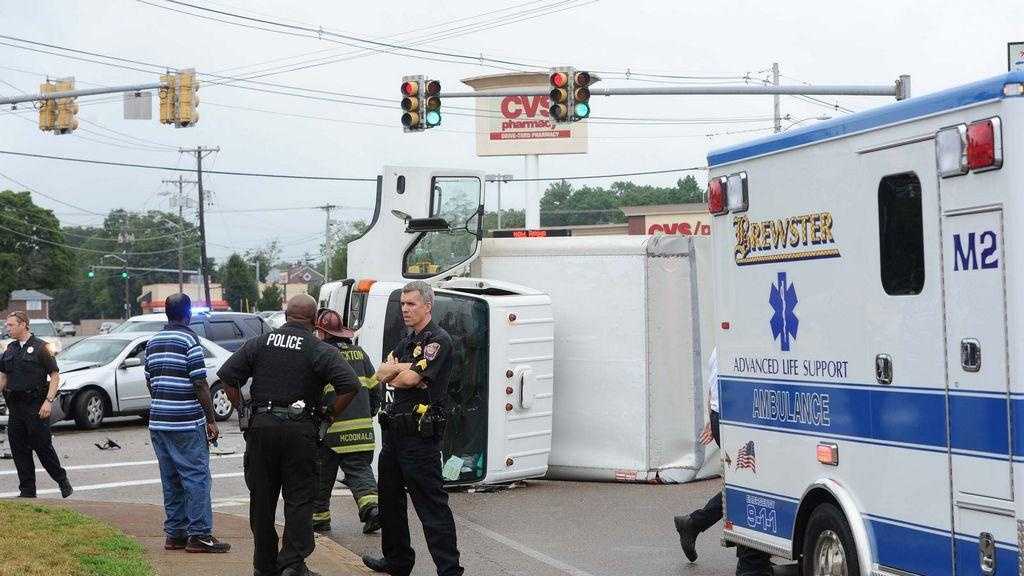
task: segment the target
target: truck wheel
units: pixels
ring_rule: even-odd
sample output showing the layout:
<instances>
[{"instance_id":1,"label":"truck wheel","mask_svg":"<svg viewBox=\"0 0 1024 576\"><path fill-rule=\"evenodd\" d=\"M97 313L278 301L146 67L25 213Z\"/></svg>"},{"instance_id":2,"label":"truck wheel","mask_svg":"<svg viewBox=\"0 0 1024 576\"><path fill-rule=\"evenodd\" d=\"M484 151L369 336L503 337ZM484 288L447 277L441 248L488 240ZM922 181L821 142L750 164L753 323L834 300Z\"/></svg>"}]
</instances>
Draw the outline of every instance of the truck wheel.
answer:
<instances>
[{"instance_id":1,"label":"truck wheel","mask_svg":"<svg viewBox=\"0 0 1024 576\"><path fill-rule=\"evenodd\" d=\"M93 389L88 389L79 394L76 398L74 404L74 417L78 427L84 429L93 429L98 428L101 424L105 415L105 401L101 393Z\"/></svg>"},{"instance_id":2,"label":"truck wheel","mask_svg":"<svg viewBox=\"0 0 1024 576\"><path fill-rule=\"evenodd\" d=\"M809 519L805 533L801 566L803 576L859 576L861 572L851 530L842 512L835 506L829 503L823 503L816 508Z\"/></svg>"},{"instance_id":3,"label":"truck wheel","mask_svg":"<svg viewBox=\"0 0 1024 576\"><path fill-rule=\"evenodd\" d=\"M217 383L210 387L211 397L216 421L225 421L230 417L234 409L221 383Z\"/></svg>"}]
</instances>

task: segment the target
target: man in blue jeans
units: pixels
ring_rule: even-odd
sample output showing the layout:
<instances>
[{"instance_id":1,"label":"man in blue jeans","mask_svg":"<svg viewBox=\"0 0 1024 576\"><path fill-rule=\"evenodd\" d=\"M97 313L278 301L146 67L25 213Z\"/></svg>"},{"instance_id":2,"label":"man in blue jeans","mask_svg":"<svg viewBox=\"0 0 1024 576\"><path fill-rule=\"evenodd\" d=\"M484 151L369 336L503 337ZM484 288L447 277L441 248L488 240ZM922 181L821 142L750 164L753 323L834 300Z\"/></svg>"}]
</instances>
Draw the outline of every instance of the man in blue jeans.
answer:
<instances>
[{"instance_id":1,"label":"man in blue jeans","mask_svg":"<svg viewBox=\"0 0 1024 576\"><path fill-rule=\"evenodd\" d=\"M151 397L149 424L152 444L159 463L165 506L165 549L201 553L223 553L231 549L229 544L221 542L212 535L211 479L208 442L215 442L219 435L205 368L204 350L197 336L189 327L191 316L191 301L186 294L173 294L165 300L165 309L168 320L162 331L151 337L146 348L145 373Z\"/></svg>"}]
</instances>

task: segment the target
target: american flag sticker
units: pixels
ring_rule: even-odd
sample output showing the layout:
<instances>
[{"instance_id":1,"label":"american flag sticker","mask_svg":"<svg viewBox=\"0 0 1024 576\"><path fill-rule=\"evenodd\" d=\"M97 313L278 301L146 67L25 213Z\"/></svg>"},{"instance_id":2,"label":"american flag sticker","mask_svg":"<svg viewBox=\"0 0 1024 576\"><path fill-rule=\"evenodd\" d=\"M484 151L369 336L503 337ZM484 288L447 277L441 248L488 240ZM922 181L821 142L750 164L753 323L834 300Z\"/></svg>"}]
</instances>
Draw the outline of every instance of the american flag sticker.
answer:
<instances>
[{"instance_id":1,"label":"american flag sticker","mask_svg":"<svg viewBox=\"0 0 1024 576\"><path fill-rule=\"evenodd\" d=\"M711 444L714 440L710 423L706 423L704 427L702 432L698 439L699 443L703 445L707 445Z\"/></svg>"},{"instance_id":2,"label":"american flag sticker","mask_svg":"<svg viewBox=\"0 0 1024 576\"><path fill-rule=\"evenodd\" d=\"M749 469L756 474L755 446L753 441L749 441L742 446L737 453L736 462L736 470L744 468Z\"/></svg>"}]
</instances>

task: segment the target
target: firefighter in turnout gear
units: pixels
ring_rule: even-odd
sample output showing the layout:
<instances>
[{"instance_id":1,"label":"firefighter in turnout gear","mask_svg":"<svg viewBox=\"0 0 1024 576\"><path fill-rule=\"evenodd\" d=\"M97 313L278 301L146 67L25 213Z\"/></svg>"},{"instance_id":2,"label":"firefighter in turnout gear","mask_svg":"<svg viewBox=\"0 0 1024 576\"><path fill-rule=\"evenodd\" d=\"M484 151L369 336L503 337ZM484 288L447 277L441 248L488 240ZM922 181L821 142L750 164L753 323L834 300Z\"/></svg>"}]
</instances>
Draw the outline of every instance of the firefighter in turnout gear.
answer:
<instances>
[{"instance_id":1,"label":"firefighter in turnout gear","mask_svg":"<svg viewBox=\"0 0 1024 576\"><path fill-rule=\"evenodd\" d=\"M339 467L345 475L343 481L350 490L358 508L360 521L364 523L363 533L370 534L380 529L377 488L372 466L375 443L373 419L380 405L375 369L364 351L352 342L353 332L343 324L341 316L333 310L323 308L318 315L316 326L318 336L324 341L338 348L363 385L349 406L335 419L321 424L326 430L319 452L318 486L313 518L313 529L322 532L330 530L331 522L330 500ZM324 389L324 406L333 406L334 388L329 383Z\"/></svg>"}]
</instances>

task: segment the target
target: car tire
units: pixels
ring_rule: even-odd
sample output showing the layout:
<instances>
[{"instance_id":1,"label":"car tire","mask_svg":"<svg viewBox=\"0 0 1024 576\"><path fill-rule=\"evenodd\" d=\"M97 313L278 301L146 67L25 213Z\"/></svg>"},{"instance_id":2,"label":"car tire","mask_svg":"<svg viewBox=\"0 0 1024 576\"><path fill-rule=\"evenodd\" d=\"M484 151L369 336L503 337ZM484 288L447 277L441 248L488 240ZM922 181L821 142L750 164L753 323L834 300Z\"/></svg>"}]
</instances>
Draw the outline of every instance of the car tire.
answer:
<instances>
[{"instance_id":1,"label":"car tire","mask_svg":"<svg viewBox=\"0 0 1024 576\"><path fill-rule=\"evenodd\" d=\"M102 393L94 389L88 389L79 393L74 402L74 408L73 412L76 423L79 428L86 429L96 429L101 425L106 413L106 401Z\"/></svg>"},{"instance_id":2,"label":"car tire","mask_svg":"<svg viewBox=\"0 0 1024 576\"><path fill-rule=\"evenodd\" d=\"M228 420L235 410L228 397L223 384L219 383L215 383L210 390L211 398L216 422L224 421Z\"/></svg>"},{"instance_id":3,"label":"car tire","mask_svg":"<svg viewBox=\"0 0 1024 576\"><path fill-rule=\"evenodd\" d=\"M833 575L859 576L860 572L859 561L852 532L842 512L832 503L823 503L818 506L811 515L806 528L802 551L801 572L802 576Z\"/></svg>"}]
</instances>

